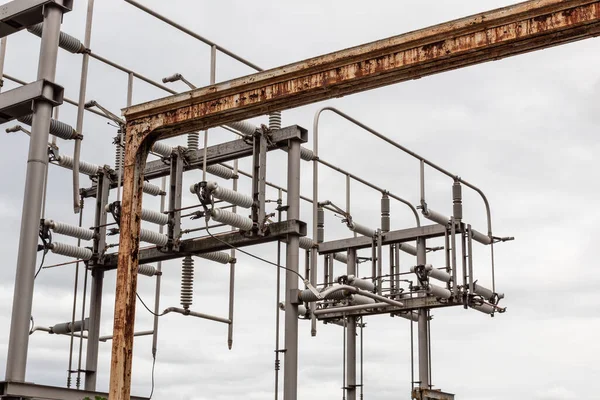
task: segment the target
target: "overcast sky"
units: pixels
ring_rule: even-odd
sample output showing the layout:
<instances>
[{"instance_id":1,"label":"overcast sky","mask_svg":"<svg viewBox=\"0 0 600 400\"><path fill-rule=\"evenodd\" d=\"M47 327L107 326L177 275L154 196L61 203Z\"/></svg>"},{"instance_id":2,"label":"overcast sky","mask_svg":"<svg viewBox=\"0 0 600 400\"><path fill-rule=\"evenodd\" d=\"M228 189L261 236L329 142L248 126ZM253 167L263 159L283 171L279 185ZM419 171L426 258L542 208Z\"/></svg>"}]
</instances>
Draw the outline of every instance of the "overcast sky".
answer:
<instances>
[{"instance_id":1,"label":"overcast sky","mask_svg":"<svg viewBox=\"0 0 600 400\"><path fill-rule=\"evenodd\" d=\"M496 285L506 296L507 313L492 318L471 309L440 309L433 311L432 336L433 385L466 400L503 400L509 398L564 400L593 397L600 389L600 346L596 337L600 326L599 270L592 245L600 233L598 170L594 157L600 146L594 138L600 119L596 106L600 95L598 39L589 40L286 111L282 123L311 128L315 112L324 105L338 108L483 189L491 204L495 235L516 237L516 241L496 246ZM509 4L513 1L353 1L229 1L207 2L143 0L144 4L266 69ZM226 325L172 314L161 318L154 399L263 399L273 396L275 328L275 268L242 255L238 256L233 350L227 350ZM120 0L96 1L91 50L157 81L177 71L200 87L208 84L209 48ZM414 203L418 204L418 163L334 115L322 115L320 156ZM0 376L4 376L28 142L24 134L2 134L4 179L0 199L0 250L5 258L0 280ZM410 397L410 322L396 318L377 316L368 318L364 336L364 397L371 400L406 399ZM342 398L342 328L319 325L317 338L310 337L310 324L300 320L299 398L320 400ZM33 314L37 325L46 326L70 320L75 268L71 265L42 271L36 283ZM69 339L38 332L31 336L26 380L43 384L66 385ZM194 311L227 316L228 267L196 259ZM87 100L94 99L117 114L126 104L126 74L91 59ZM25 31L9 37L5 73L27 81L35 81L40 40ZM112 138L117 131L102 118L86 113L82 159L93 163L115 165ZM78 217L71 212L71 172L51 165L46 217L76 225ZM151 337L135 338L132 395L148 396L151 388ZM357 221L376 228L379 223L379 193L352 183L351 213ZM439 212L451 214L451 180L430 169L426 171L428 205ZM60 51L56 80L70 99L77 99L81 56ZM179 305L179 261L164 263L162 307ZM344 177L321 168L320 199L344 205ZM485 232L485 211L479 196L464 190L465 221ZM63 31L83 39L86 2L77 1L74 11L64 16ZM101 335L112 332L115 273L107 273ZM253 72L221 53L217 61L218 82ZM483 285L491 285L489 249L478 245L474 255L475 275ZM285 185L285 154L269 153L268 180ZM414 220L405 205L392 204L392 230L414 226ZM107 391L111 344L101 344L98 389ZM160 97L167 94L136 79L134 87L134 104ZM335 216L327 215L326 240L351 236ZM140 276L139 293L148 304L153 304L154 280ZM152 317L139 306L136 317L136 330L152 329ZM302 193L311 197L311 166L303 161ZM60 119L75 126L76 108L67 104L60 108ZM231 133L214 128L209 138L212 144L234 139ZM275 243L249 249L274 262ZM83 226L92 226L93 201L87 200ZM201 172L186 173L185 185L201 180ZM310 205L302 202L301 218L310 224ZM158 209L158 199L144 196L144 207ZM69 260L51 254L46 259L46 266ZM416 260L404 254L401 261L405 272ZM72 143L58 141L62 153L72 154ZM444 263L442 254L429 257L436 266ZM249 193L249 180L243 178L239 187ZM184 206L198 202L186 193ZM185 227L196 227L202 222L185 220ZM175 138L169 143L185 145L185 138ZM242 161L239 167L250 171L249 160ZM82 279L76 312L80 315ZM172 88L183 91L186 87L178 82ZM275 199L278 192L270 190L267 198ZM345 267L336 265L336 275ZM82 186L91 184L84 176Z\"/></svg>"}]
</instances>

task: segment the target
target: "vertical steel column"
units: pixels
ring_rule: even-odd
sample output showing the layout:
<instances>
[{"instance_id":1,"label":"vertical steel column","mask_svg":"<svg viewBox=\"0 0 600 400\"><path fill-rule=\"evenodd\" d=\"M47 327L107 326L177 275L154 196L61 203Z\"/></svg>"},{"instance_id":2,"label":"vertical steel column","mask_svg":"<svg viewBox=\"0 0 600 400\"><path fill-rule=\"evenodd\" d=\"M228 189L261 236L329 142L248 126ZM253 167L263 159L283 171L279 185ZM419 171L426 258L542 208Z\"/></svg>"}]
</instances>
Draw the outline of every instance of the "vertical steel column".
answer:
<instances>
[{"instance_id":1,"label":"vertical steel column","mask_svg":"<svg viewBox=\"0 0 600 400\"><path fill-rule=\"evenodd\" d=\"M347 318L346 341L346 388L347 400L356 400L356 316L350 316ZM348 248L347 275L356 275L356 249Z\"/></svg>"},{"instance_id":2,"label":"vertical steel column","mask_svg":"<svg viewBox=\"0 0 600 400\"><path fill-rule=\"evenodd\" d=\"M419 309L418 330L418 347L419 369L419 375L420 387L428 389L429 387L429 350L428 317L429 313L426 308ZM417 239L417 265L426 265L426 243L423 237Z\"/></svg>"},{"instance_id":3,"label":"vertical steel column","mask_svg":"<svg viewBox=\"0 0 600 400\"><path fill-rule=\"evenodd\" d=\"M266 177L267 140L264 133L256 131L254 135L253 140L253 163L252 190L254 203L252 207L252 218L258 229L260 235L262 225L265 223L265 201Z\"/></svg>"},{"instance_id":4,"label":"vertical steel column","mask_svg":"<svg viewBox=\"0 0 600 400\"><path fill-rule=\"evenodd\" d=\"M178 151L172 153L171 158L170 184L169 193L169 201L168 206L170 211L169 214L168 232L169 240L169 248L172 250L178 250L181 232L181 212L182 192L183 170L183 155Z\"/></svg>"},{"instance_id":5,"label":"vertical steel column","mask_svg":"<svg viewBox=\"0 0 600 400\"><path fill-rule=\"evenodd\" d=\"M230 322L228 326L228 349L232 350L233 340L233 325L235 289L235 270L236 264L235 260L236 254L235 248L230 249L230 257L235 261L230 262L229 303L229 317ZM238 188L238 162L237 158L234 162L234 167L233 171L235 176L233 181L232 188L235 192ZM237 208L234 204L232 212L236 213ZM281 194L279 197L281 198Z\"/></svg>"},{"instance_id":6,"label":"vertical steel column","mask_svg":"<svg viewBox=\"0 0 600 400\"><path fill-rule=\"evenodd\" d=\"M92 277L90 300L89 324L86 354L85 390L96 391L98 355L101 315L104 272L96 262L92 267L91 273ZM97 189L96 204L94 224L96 237L94 241L94 253L99 255L104 252L106 240L106 228L107 214L105 207L108 202L110 187L110 182L107 173L102 170L98 180Z\"/></svg>"},{"instance_id":7,"label":"vertical steel column","mask_svg":"<svg viewBox=\"0 0 600 400\"><path fill-rule=\"evenodd\" d=\"M318 201L318 168L319 164L318 159L318 127L317 120L315 120L313 131L313 150L314 158L312 168L313 166L313 191L312 214L312 235L313 241L319 242L320 238L319 233L319 214L320 216ZM311 261L310 268L311 274L309 278L312 285L316 285L318 269L317 263L318 261L318 253L317 248L313 247L311 250ZM316 306L315 302L309 303L311 314L311 336L316 336L317 332L317 325L314 313ZM324 214L321 214L323 219L323 226L324 224ZM324 283L326 287L328 282L327 280ZM328 271L324 271L326 277Z\"/></svg>"},{"instance_id":8,"label":"vertical steel column","mask_svg":"<svg viewBox=\"0 0 600 400\"><path fill-rule=\"evenodd\" d=\"M0 91L1 91L4 85L3 73L4 69L7 41L7 37L3 37L0 41Z\"/></svg>"},{"instance_id":9,"label":"vertical steel column","mask_svg":"<svg viewBox=\"0 0 600 400\"><path fill-rule=\"evenodd\" d=\"M25 376L29 338L30 320L31 315L39 229L42 201L43 186L48 162L47 149L50 122L53 108L52 104L42 100L34 102L33 118L27 165L19 245L9 341L6 372L5 376L7 381L25 381ZM51 2L44 7L44 18L37 78L51 81L55 80L59 36L62 17L62 9Z\"/></svg>"},{"instance_id":10,"label":"vertical steel column","mask_svg":"<svg viewBox=\"0 0 600 400\"><path fill-rule=\"evenodd\" d=\"M153 322L153 331L152 350L151 348L153 359L155 360L157 352L158 332L158 328L160 308L160 298L162 275L162 263L160 260L157 264L157 270L155 290L154 315ZM160 213L164 212L165 206L165 196L161 196L160 207ZM166 189L166 177L163 176L161 180L161 190L164 192ZM162 234L164 230L164 226L160 225L158 229L160 234Z\"/></svg>"},{"instance_id":11,"label":"vertical steel column","mask_svg":"<svg viewBox=\"0 0 600 400\"><path fill-rule=\"evenodd\" d=\"M284 383L283 388L284 400L297 400L298 350L298 310L297 299L298 281L299 249L299 237L291 234L286 247L286 262L287 266L286 275L285 332ZM300 141L290 140L288 147L287 203L288 207L287 216L289 220L299 219L300 181Z\"/></svg>"},{"instance_id":12,"label":"vertical steel column","mask_svg":"<svg viewBox=\"0 0 600 400\"><path fill-rule=\"evenodd\" d=\"M82 135L85 110L87 82L89 59L89 53L84 51L82 58L82 66L80 84L79 98L76 127L76 131ZM81 145L81 140L79 137L75 139L73 158L73 204L75 213L80 212L79 185L79 165ZM88 0L88 5L86 19L86 24L84 40L83 44L86 49L90 48L94 4L94 0Z\"/></svg>"}]
</instances>

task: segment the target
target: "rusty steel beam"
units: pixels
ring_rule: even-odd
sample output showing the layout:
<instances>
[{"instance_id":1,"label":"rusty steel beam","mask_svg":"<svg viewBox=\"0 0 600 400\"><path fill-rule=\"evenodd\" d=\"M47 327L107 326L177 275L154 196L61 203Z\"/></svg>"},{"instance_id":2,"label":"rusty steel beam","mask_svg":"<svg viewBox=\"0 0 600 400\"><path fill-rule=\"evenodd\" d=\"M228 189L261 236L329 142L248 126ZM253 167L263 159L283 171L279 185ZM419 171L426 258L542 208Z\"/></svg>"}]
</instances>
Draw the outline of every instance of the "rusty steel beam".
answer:
<instances>
[{"instance_id":1,"label":"rusty steel beam","mask_svg":"<svg viewBox=\"0 0 600 400\"><path fill-rule=\"evenodd\" d=\"M413 79L600 35L600 0L534 0L464 18L281 67L128 108L123 111L127 121L123 197L120 245L115 306L114 336L111 361L110 400L129 400L138 257L143 172L149 150L155 140L208 128L235 121Z\"/></svg>"}]
</instances>

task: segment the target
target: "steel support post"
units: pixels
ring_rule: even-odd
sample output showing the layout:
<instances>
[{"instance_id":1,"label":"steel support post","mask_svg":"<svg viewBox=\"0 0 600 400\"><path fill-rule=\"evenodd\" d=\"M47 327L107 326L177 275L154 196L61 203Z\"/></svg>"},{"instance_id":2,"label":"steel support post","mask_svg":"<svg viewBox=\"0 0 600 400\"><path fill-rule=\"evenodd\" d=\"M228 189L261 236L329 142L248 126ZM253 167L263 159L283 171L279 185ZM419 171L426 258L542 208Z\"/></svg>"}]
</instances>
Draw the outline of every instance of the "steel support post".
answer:
<instances>
[{"instance_id":1,"label":"steel support post","mask_svg":"<svg viewBox=\"0 0 600 400\"><path fill-rule=\"evenodd\" d=\"M297 400L298 351L298 308L296 295L298 287L299 251L299 237L295 235L290 235L287 242L286 251L286 276L285 327L285 344L283 400ZM290 140L288 153L287 202L288 207L287 214L288 219L299 219L300 183L300 141Z\"/></svg>"},{"instance_id":2,"label":"steel support post","mask_svg":"<svg viewBox=\"0 0 600 400\"><path fill-rule=\"evenodd\" d=\"M346 341L347 342L346 349L346 400L356 400L356 316L351 316L347 318ZM348 257L347 266L347 275L356 275L356 250L349 247L347 257Z\"/></svg>"},{"instance_id":3,"label":"steel support post","mask_svg":"<svg viewBox=\"0 0 600 400\"><path fill-rule=\"evenodd\" d=\"M169 212L168 234L169 238L169 246L170 250L179 250L179 245L181 233L181 211L179 211L181 207L182 195L183 167L183 157L179 151L174 151L171 156L170 190L169 191L169 210L177 210Z\"/></svg>"},{"instance_id":4,"label":"steel support post","mask_svg":"<svg viewBox=\"0 0 600 400\"><path fill-rule=\"evenodd\" d=\"M429 345L428 322L429 311L425 308L419 309L418 330L418 358L420 387L427 389L429 388ZM425 265L426 261L426 242L424 238L419 238L417 241L417 265Z\"/></svg>"},{"instance_id":5,"label":"steel support post","mask_svg":"<svg viewBox=\"0 0 600 400\"><path fill-rule=\"evenodd\" d=\"M233 345L234 314L235 286L235 270L236 264L235 260L236 256L236 250L233 246L230 251L230 256L233 261L230 264L229 289L229 318L230 322L228 326L228 337L227 341L228 345L228 349L231 350ZM234 191L238 191L238 160L234 160L234 174L235 176L233 180L232 187ZM232 212L236 212L238 208L234 205ZM279 222L281 219L279 217Z\"/></svg>"},{"instance_id":6,"label":"steel support post","mask_svg":"<svg viewBox=\"0 0 600 400\"><path fill-rule=\"evenodd\" d=\"M99 267L98 262L95 262L92 268L91 274L92 278L90 300L89 323L87 344L86 349L85 390L92 391L96 391L97 371L100 329L102 302L102 297L104 274L104 270ZM94 224L95 226L94 253L99 256L104 253L106 242L106 229L107 213L105 207L108 202L110 187L110 181L107 172L103 171L99 174Z\"/></svg>"},{"instance_id":7,"label":"steel support post","mask_svg":"<svg viewBox=\"0 0 600 400\"><path fill-rule=\"evenodd\" d=\"M160 302L161 285L162 277L162 263L163 262L159 261L156 268L158 273L156 277L155 290L154 316L153 320L152 341L152 348L151 350L154 361L157 353L158 341L158 328L159 324ZM164 212L165 206L165 196L161 196L160 207L160 212ZM166 177L162 177L161 182L161 190L164 192L166 189ZM163 233L165 227L161 225L159 228L159 233Z\"/></svg>"},{"instance_id":8,"label":"steel support post","mask_svg":"<svg viewBox=\"0 0 600 400\"><path fill-rule=\"evenodd\" d=\"M47 148L49 133L49 126L53 108L52 104L46 101L36 101L34 105L30 144L27 165L18 254L7 360L6 380L20 382L25 380L31 312L32 306L40 217L43 198L43 190L48 161ZM63 9L53 4L48 4L44 9L44 18L38 69L38 79L45 79L51 82L55 80L58 45Z\"/></svg>"},{"instance_id":9,"label":"steel support post","mask_svg":"<svg viewBox=\"0 0 600 400\"><path fill-rule=\"evenodd\" d=\"M261 228L265 222L265 201L266 179L267 140L264 133L260 132L256 132L254 135L253 148L253 166L252 189L254 203L252 209L252 217L260 235Z\"/></svg>"}]
</instances>

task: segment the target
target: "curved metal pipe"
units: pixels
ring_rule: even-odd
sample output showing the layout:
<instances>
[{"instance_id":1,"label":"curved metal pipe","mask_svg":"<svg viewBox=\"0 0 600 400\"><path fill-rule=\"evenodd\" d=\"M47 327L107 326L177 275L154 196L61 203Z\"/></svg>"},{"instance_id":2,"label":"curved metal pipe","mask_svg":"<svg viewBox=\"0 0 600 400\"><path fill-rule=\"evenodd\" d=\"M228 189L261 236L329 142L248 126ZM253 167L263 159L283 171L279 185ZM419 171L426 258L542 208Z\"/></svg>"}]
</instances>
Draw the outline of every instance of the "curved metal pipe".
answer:
<instances>
[{"instance_id":1,"label":"curved metal pipe","mask_svg":"<svg viewBox=\"0 0 600 400\"><path fill-rule=\"evenodd\" d=\"M462 183L476 192L480 195L485 205L486 211L488 230L488 235L492 237L492 232L491 213L489 203L487 198L481 189L439 166L387 137L348 115L341 111L333 107L324 107L317 111L314 124L316 137L319 116L322 112L327 110L333 112L363 129L415 158L453 179L454 180ZM422 195L424 198L424 194L422 190Z\"/></svg>"},{"instance_id":2,"label":"curved metal pipe","mask_svg":"<svg viewBox=\"0 0 600 400\"><path fill-rule=\"evenodd\" d=\"M386 303L393 306L402 307L405 305L400 302L366 291L361 290L353 286L347 285L336 285L338 286L333 286L325 290L320 292L321 298L326 299L328 295L340 291L348 291L349 293L358 294Z\"/></svg>"}]
</instances>

